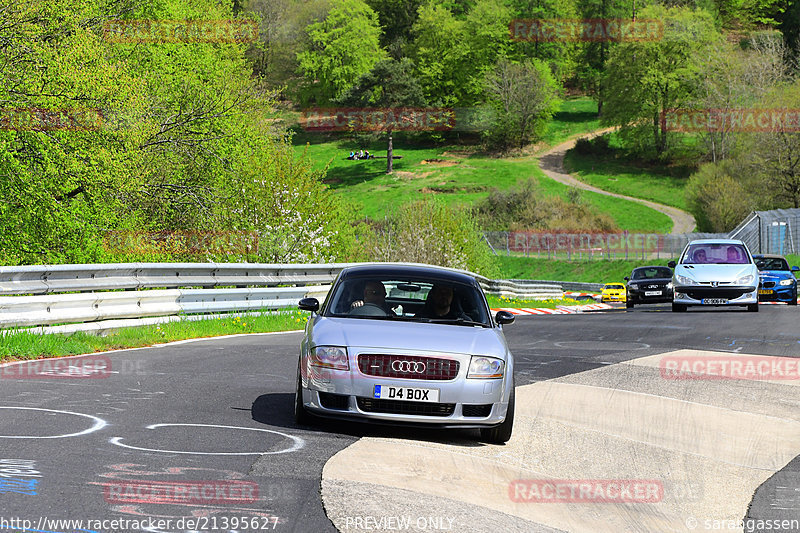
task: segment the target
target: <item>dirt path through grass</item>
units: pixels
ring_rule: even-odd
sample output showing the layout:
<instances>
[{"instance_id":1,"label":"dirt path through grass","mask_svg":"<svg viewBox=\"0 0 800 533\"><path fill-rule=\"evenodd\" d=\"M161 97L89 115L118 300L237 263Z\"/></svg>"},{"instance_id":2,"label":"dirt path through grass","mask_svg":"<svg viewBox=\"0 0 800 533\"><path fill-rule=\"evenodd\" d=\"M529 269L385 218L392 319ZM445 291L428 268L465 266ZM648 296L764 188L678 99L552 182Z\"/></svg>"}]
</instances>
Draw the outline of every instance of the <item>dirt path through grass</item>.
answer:
<instances>
[{"instance_id":1,"label":"dirt path through grass","mask_svg":"<svg viewBox=\"0 0 800 533\"><path fill-rule=\"evenodd\" d=\"M547 150L540 155L539 164L542 171L549 177L563 184L609 196L627 200L637 202L669 216L673 223L672 234L688 233L694 230L696 226L694 217L690 214L677 208L660 204L650 201L605 191L580 181L567 172L564 167L564 159L566 152L574 146L579 138L583 137L590 138L612 131L614 128L606 128L561 143Z\"/></svg>"}]
</instances>

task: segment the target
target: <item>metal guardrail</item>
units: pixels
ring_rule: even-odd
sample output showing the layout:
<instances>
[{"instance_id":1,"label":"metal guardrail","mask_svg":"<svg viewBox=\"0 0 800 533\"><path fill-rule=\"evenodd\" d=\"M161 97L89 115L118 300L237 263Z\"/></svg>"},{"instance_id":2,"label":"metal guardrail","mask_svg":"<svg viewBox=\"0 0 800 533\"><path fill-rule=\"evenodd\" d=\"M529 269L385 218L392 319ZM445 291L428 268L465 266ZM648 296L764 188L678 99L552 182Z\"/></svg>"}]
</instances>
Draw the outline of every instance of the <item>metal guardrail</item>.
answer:
<instances>
[{"instance_id":1,"label":"metal guardrail","mask_svg":"<svg viewBox=\"0 0 800 533\"><path fill-rule=\"evenodd\" d=\"M94 323L90 326L79 325L58 331L103 330L97 323L143 318L287 308L296 306L299 299L310 295L323 300L340 269L354 263L313 264L171 263L126 263L121 264L67 265L47 265L0 267L0 328L43 326L58 324ZM517 298L563 298L563 290L558 282L533 282L522 280L492 280L470 272L460 271L475 277L487 293Z\"/></svg>"}]
</instances>

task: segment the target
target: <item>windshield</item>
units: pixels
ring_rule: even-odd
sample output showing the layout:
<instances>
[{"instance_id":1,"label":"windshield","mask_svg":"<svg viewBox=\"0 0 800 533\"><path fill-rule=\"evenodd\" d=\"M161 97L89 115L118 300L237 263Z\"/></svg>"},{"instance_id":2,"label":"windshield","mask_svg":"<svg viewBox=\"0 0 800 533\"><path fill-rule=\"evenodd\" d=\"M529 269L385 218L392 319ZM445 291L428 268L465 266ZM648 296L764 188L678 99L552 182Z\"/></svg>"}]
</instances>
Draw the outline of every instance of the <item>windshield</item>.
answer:
<instances>
[{"instance_id":1,"label":"windshield","mask_svg":"<svg viewBox=\"0 0 800 533\"><path fill-rule=\"evenodd\" d=\"M421 278L407 278L403 279L370 277L350 277L335 286L323 313L325 316L370 319L386 319L488 326L492 326L483 294L473 286L452 282L443 282Z\"/></svg>"},{"instance_id":2,"label":"windshield","mask_svg":"<svg viewBox=\"0 0 800 533\"><path fill-rule=\"evenodd\" d=\"M625 288L624 285L620 284L607 284L605 287L605 289L623 289Z\"/></svg>"},{"instance_id":3,"label":"windshield","mask_svg":"<svg viewBox=\"0 0 800 533\"><path fill-rule=\"evenodd\" d=\"M747 264L751 262L746 249L742 244L724 244L704 243L702 244L692 244L687 248L681 261L681 264Z\"/></svg>"},{"instance_id":4,"label":"windshield","mask_svg":"<svg viewBox=\"0 0 800 533\"><path fill-rule=\"evenodd\" d=\"M762 271L768 270L777 271L790 271L788 263L782 258L756 258L755 261L758 269Z\"/></svg>"},{"instance_id":5,"label":"windshield","mask_svg":"<svg viewBox=\"0 0 800 533\"><path fill-rule=\"evenodd\" d=\"M666 267L653 267L651 268L642 268L634 270L632 276L632 280L641 280L663 278L672 278L672 270Z\"/></svg>"}]
</instances>

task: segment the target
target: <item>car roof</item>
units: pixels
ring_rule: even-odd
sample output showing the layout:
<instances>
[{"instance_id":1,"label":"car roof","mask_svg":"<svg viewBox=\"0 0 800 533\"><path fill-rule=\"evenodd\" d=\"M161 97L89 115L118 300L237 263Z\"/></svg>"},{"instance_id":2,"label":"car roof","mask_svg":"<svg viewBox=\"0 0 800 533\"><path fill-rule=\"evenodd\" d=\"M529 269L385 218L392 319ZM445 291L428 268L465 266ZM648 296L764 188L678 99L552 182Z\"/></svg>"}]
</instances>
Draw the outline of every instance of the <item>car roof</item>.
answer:
<instances>
[{"instance_id":1,"label":"car roof","mask_svg":"<svg viewBox=\"0 0 800 533\"><path fill-rule=\"evenodd\" d=\"M341 280L353 277L375 276L380 277L396 277L401 278L409 276L414 277L426 277L440 281L448 281L477 286L477 280L471 275L446 268L429 265L406 264L396 263L366 263L359 265L345 267L340 274Z\"/></svg>"},{"instance_id":2,"label":"car roof","mask_svg":"<svg viewBox=\"0 0 800 533\"><path fill-rule=\"evenodd\" d=\"M689 245L696 244L737 244L744 245L743 241L735 239L696 239L698 240L693 240L688 243Z\"/></svg>"},{"instance_id":3,"label":"car roof","mask_svg":"<svg viewBox=\"0 0 800 533\"><path fill-rule=\"evenodd\" d=\"M650 266L644 266L636 267L632 270L634 271L642 269L662 268L670 269L669 268L668 266L660 265L652 265Z\"/></svg>"}]
</instances>

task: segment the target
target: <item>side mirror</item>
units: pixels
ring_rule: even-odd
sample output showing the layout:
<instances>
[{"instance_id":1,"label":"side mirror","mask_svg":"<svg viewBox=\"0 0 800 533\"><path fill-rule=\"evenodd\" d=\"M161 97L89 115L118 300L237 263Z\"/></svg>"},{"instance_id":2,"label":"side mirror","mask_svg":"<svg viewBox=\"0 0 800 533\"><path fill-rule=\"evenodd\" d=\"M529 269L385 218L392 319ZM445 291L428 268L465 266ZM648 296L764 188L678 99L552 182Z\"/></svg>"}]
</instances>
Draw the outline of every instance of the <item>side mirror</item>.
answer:
<instances>
[{"instance_id":1,"label":"side mirror","mask_svg":"<svg viewBox=\"0 0 800 533\"><path fill-rule=\"evenodd\" d=\"M507 311L501 311L498 311L495 317L495 321L499 324L503 325L504 324L510 324L514 322L515 318L513 314Z\"/></svg>"},{"instance_id":2,"label":"side mirror","mask_svg":"<svg viewBox=\"0 0 800 533\"><path fill-rule=\"evenodd\" d=\"M631 279L627 276L625 276L624 279L625 281L629 281Z\"/></svg>"},{"instance_id":3,"label":"side mirror","mask_svg":"<svg viewBox=\"0 0 800 533\"><path fill-rule=\"evenodd\" d=\"M796 272L800 270L800 268L797 266L792 266L791 269L791 271Z\"/></svg>"},{"instance_id":4,"label":"side mirror","mask_svg":"<svg viewBox=\"0 0 800 533\"><path fill-rule=\"evenodd\" d=\"M676 262L673 260L672 260L668 262L668 267L674 269L676 266Z\"/></svg>"},{"instance_id":5,"label":"side mirror","mask_svg":"<svg viewBox=\"0 0 800 533\"><path fill-rule=\"evenodd\" d=\"M298 305L301 310L316 312L318 311L320 306L319 301L315 298L304 298L300 300Z\"/></svg>"}]
</instances>

